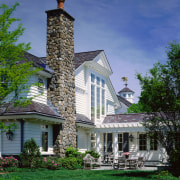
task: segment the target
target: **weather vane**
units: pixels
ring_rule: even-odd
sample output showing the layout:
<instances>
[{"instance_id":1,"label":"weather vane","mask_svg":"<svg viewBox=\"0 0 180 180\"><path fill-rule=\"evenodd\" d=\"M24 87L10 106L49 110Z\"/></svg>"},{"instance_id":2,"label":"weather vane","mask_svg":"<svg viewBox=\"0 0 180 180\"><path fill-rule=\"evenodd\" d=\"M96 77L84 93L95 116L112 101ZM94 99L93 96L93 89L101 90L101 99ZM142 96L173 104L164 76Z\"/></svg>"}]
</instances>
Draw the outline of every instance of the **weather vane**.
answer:
<instances>
[{"instance_id":1,"label":"weather vane","mask_svg":"<svg viewBox=\"0 0 180 180\"><path fill-rule=\"evenodd\" d=\"M128 77L123 77L121 78L124 83L125 81L125 85L127 88L128 83L127 85Z\"/></svg>"}]
</instances>

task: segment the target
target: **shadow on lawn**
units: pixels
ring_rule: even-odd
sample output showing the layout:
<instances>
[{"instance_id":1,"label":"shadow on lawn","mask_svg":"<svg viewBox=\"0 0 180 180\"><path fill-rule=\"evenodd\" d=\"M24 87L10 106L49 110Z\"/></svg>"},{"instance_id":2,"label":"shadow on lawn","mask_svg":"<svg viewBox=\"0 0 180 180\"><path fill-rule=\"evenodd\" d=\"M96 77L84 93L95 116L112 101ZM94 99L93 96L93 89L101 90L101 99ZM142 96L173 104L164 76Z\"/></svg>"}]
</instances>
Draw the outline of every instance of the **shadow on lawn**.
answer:
<instances>
[{"instance_id":1,"label":"shadow on lawn","mask_svg":"<svg viewBox=\"0 0 180 180\"><path fill-rule=\"evenodd\" d=\"M137 172L125 172L117 174L113 174L112 176L116 176L123 177L123 176L130 177L148 177L146 178L151 177L153 177L151 176L156 174L156 172L145 171L141 172L143 171L139 171Z\"/></svg>"}]
</instances>

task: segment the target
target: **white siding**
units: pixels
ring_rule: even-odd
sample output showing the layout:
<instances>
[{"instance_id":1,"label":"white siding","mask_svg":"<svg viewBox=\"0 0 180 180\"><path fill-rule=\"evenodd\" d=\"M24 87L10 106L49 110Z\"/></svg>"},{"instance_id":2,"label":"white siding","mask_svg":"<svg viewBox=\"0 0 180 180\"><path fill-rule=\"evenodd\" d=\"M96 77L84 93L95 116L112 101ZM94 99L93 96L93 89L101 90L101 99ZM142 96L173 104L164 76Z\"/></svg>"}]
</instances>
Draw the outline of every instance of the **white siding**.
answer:
<instances>
[{"instance_id":1,"label":"white siding","mask_svg":"<svg viewBox=\"0 0 180 180\"><path fill-rule=\"evenodd\" d=\"M31 84L36 83L38 82L38 78L41 78L42 79L44 84L43 87L44 91L42 95L39 94L42 94L38 91L38 87L32 85L29 90L27 89L22 91L19 95L19 97L28 97L28 98L36 96L38 96L34 98L34 101L42 103L47 104L47 79L45 77L37 76L39 75L35 75L33 76L29 79L29 80L26 85L30 85ZM6 97L4 101L7 102L7 101L11 101L15 94L13 91L12 93L11 93ZM28 91L30 92L27 92Z\"/></svg>"},{"instance_id":2,"label":"white siding","mask_svg":"<svg viewBox=\"0 0 180 180\"><path fill-rule=\"evenodd\" d=\"M41 103L47 104L47 79L44 77L39 76L35 75L32 77L31 76L30 83L36 83L38 82L38 78L41 78L43 81L43 88L44 90L42 96L41 94L40 96L41 92L40 93L37 86L31 86L30 91L28 94L28 97L38 96L36 97L35 97L33 101L35 101Z\"/></svg>"},{"instance_id":3,"label":"white siding","mask_svg":"<svg viewBox=\"0 0 180 180\"><path fill-rule=\"evenodd\" d=\"M13 133L13 139L12 141L7 139L6 134L6 132L4 132L1 134L2 142L1 141L2 145L1 143L2 147L1 145L2 149L2 155L16 155L20 153L21 149L21 145L20 124L21 123L17 122L16 123L18 127L18 129L14 132ZM7 125L11 123L9 122L7 123L4 124Z\"/></svg>"},{"instance_id":4,"label":"white siding","mask_svg":"<svg viewBox=\"0 0 180 180\"><path fill-rule=\"evenodd\" d=\"M82 114L87 116L87 104L88 98L87 94L86 81L86 69L87 68L83 67L81 68L77 71L76 72L75 78L76 94L76 111L78 114Z\"/></svg>"},{"instance_id":5,"label":"white siding","mask_svg":"<svg viewBox=\"0 0 180 180\"><path fill-rule=\"evenodd\" d=\"M24 125L24 142L28 139L34 138L33 139L35 140L37 144L40 148L41 153L44 154L53 154L53 130L52 125L48 125L48 145L49 149L48 147L48 152L42 152L42 130L41 125L43 124L30 122L25 122Z\"/></svg>"},{"instance_id":6,"label":"white siding","mask_svg":"<svg viewBox=\"0 0 180 180\"><path fill-rule=\"evenodd\" d=\"M114 103L110 101L107 101L107 107L106 105L107 109L107 114L115 114Z\"/></svg>"},{"instance_id":7,"label":"white siding","mask_svg":"<svg viewBox=\"0 0 180 180\"><path fill-rule=\"evenodd\" d=\"M88 135L89 135L86 130L87 129L78 128L78 148L81 149L86 149L87 150L89 145L89 141L88 143L89 138Z\"/></svg>"},{"instance_id":8,"label":"white siding","mask_svg":"<svg viewBox=\"0 0 180 180\"><path fill-rule=\"evenodd\" d=\"M75 83L76 87L78 87L82 89L85 89L85 68L84 67L80 68L80 69L76 71L75 76Z\"/></svg>"},{"instance_id":9,"label":"white siding","mask_svg":"<svg viewBox=\"0 0 180 180\"><path fill-rule=\"evenodd\" d=\"M43 124L32 122L26 122L28 121L24 122L24 142L29 139L33 138L36 142L39 147L42 154L53 154L53 129L52 125L48 125L48 152L42 152L42 141L41 143L42 136L42 132L41 125ZM21 131L20 122L16 122L17 126L18 124L18 129L15 130L12 141L8 140L7 139L6 134L5 132L1 134L1 151L2 155L18 155L21 151ZM10 123L4 123L7 125Z\"/></svg>"}]
</instances>

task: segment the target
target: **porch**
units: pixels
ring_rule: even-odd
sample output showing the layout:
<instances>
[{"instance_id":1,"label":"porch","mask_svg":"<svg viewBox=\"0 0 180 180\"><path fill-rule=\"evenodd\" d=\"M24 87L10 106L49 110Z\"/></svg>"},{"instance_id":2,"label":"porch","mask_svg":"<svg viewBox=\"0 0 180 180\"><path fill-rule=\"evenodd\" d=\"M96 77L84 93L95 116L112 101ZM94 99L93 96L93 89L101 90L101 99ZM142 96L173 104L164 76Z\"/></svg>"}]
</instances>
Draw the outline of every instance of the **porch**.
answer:
<instances>
[{"instance_id":1,"label":"porch","mask_svg":"<svg viewBox=\"0 0 180 180\"><path fill-rule=\"evenodd\" d=\"M97 128L92 132L91 133L91 148L101 155L101 160L105 165L106 163L106 159L107 155L111 154L113 160L114 159L122 155L126 152L130 152L130 156L134 156L143 157L145 162L146 162L146 165L151 166L157 165L158 163L164 159L166 159L166 154L164 150L157 142L155 138L151 139L147 138L146 135L145 129L138 122L138 125L130 124L126 124L126 128L123 124L117 126L111 124L102 126L103 125L97 126L96 125Z\"/></svg>"}]
</instances>

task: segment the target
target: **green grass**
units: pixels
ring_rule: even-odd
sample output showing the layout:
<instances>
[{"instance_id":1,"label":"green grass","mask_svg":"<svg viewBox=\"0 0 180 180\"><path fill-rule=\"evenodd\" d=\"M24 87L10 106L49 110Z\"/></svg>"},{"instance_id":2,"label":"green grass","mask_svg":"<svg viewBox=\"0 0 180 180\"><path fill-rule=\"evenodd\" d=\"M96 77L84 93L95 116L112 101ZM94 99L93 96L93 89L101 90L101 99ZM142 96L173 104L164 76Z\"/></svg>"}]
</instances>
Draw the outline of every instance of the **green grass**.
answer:
<instances>
[{"instance_id":1,"label":"green grass","mask_svg":"<svg viewBox=\"0 0 180 180\"><path fill-rule=\"evenodd\" d=\"M57 180L105 180L135 180L158 179L154 176L158 173L155 171L133 171L113 170L48 170L42 169L40 170L24 170L20 172L7 173L7 174L0 175L0 180L2 179L19 180ZM178 180L178 178L172 177L165 177L161 179L168 180Z\"/></svg>"}]
</instances>

